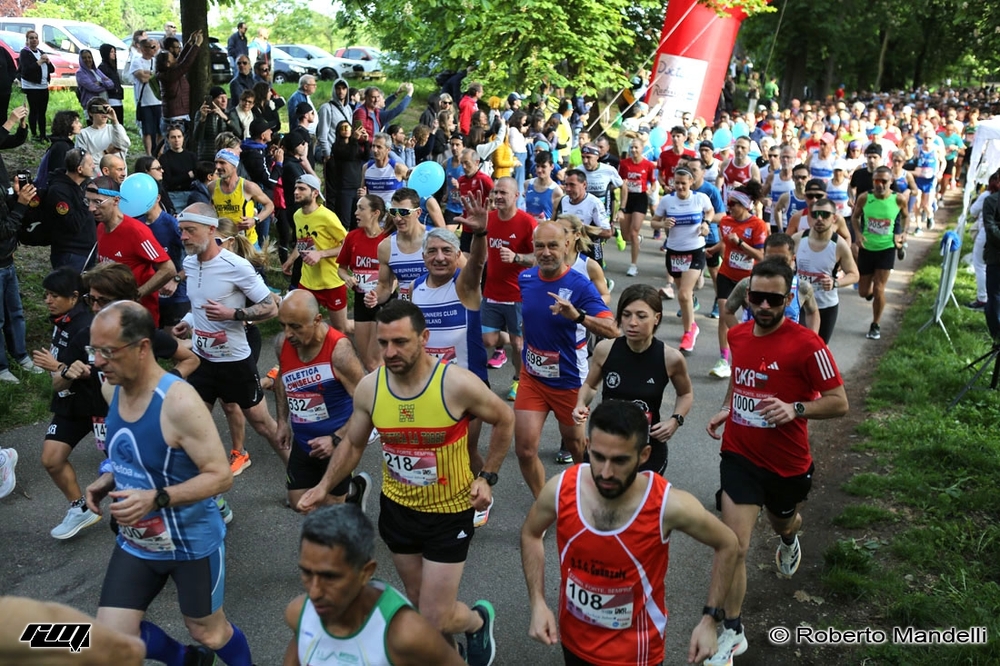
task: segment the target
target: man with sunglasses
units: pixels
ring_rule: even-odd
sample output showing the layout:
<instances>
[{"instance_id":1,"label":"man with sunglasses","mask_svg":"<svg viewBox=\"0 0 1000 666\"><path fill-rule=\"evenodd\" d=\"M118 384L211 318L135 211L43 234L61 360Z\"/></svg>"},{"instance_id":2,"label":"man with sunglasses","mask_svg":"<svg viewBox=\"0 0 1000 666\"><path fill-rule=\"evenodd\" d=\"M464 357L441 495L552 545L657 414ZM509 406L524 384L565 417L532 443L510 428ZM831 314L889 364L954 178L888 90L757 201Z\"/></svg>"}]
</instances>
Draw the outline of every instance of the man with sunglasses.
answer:
<instances>
[{"instance_id":1,"label":"man with sunglasses","mask_svg":"<svg viewBox=\"0 0 1000 666\"><path fill-rule=\"evenodd\" d=\"M135 277L138 288L139 302L150 311L155 323L159 327L158 291L178 273L168 254L155 238L151 230L143 223L122 213L119 207L120 200L119 183L107 176L100 176L87 185L86 194L88 205L97 223L97 237L96 254L98 262L113 262L127 264Z\"/></svg>"},{"instance_id":2,"label":"man with sunglasses","mask_svg":"<svg viewBox=\"0 0 1000 666\"><path fill-rule=\"evenodd\" d=\"M793 188L780 196L774 206L774 213L777 217L778 229L788 233L791 218L798 212L804 210L807 206L805 191L805 185L809 179L807 167L803 164L797 164L791 169ZM790 150L794 153L794 148L786 146Z\"/></svg>"},{"instance_id":3,"label":"man with sunglasses","mask_svg":"<svg viewBox=\"0 0 1000 666\"><path fill-rule=\"evenodd\" d=\"M229 104L227 110L231 110L237 106L243 93L248 90L252 91L256 81L252 72L251 63L248 56L242 55L236 59L235 75L229 84L230 93L228 98Z\"/></svg>"},{"instance_id":4,"label":"man with sunglasses","mask_svg":"<svg viewBox=\"0 0 1000 666\"><path fill-rule=\"evenodd\" d=\"M143 638L148 658L167 664L212 662L216 654L226 664L251 664L250 648L242 631L227 620L223 607L225 580L225 524L212 497L231 488L232 478L215 425L192 386L159 368L151 348L155 327L149 314L132 302L113 303L95 317L90 331L94 367L108 379L102 390L110 405L107 421L107 460L101 464L100 477L86 488L87 508L99 515L103 498L111 497L110 512L121 528L107 570L97 613L98 621L126 634ZM168 577L175 581L180 609L192 638L202 645L184 647L157 625L145 619L147 609L160 592Z\"/></svg>"},{"instance_id":5,"label":"man with sunglasses","mask_svg":"<svg viewBox=\"0 0 1000 666\"><path fill-rule=\"evenodd\" d=\"M423 246L425 227L420 221L419 193L409 188L401 188L394 193L387 212L394 222L397 231L380 242L378 248L379 272L376 288L365 294L364 300L367 307L373 309L387 302L394 291L394 284L398 284L399 299L409 300L413 282L427 272L423 257Z\"/></svg>"},{"instance_id":6,"label":"man with sunglasses","mask_svg":"<svg viewBox=\"0 0 1000 666\"><path fill-rule=\"evenodd\" d=\"M858 290L860 295L873 303L873 319L866 337L873 340L880 339L880 319L885 306L885 288L896 259L898 249L904 241L903 232L908 216L906 195L892 192L890 188L893 183L892 171L887 167L879 167L874 171L873 190L860 195L855 205L852 220L858 253L857 262L860 276Z\"/></svg>"},{"instance_id":7,"label":"man with sunglasses","mask_svg":"<svg viewBox=\"0 0 1000 666\"><path fill-rule=\"evenodd\" d=\"M785 210L780 207L780 202L783 195L790 193L796 189L793 171L796 157L794 148L786 144L786 145L771 147L768 152L769 165L767 174L764 184L763 196L769 196L771 201L770 215L765 214L765 221L769 222L772 233L779 231L783 228L784 215L779 212Z\"/></svg>"},{"instance_id":8,"label":"man with sunglasses","mask_svg":"<svg viewBox=\"0 0 1000 666\"><path fill-rule=\"evenodd\" d=\"M735 576L725 598L723 630L718 639L718 652L705 663L712 666L730 664L732 657L744 653L748 647L740 612L746 592L746 553L762 506L774 531L781 538L775 557L779 571L788 577L796 572L802 557L797 535L803 522L798 508L810 490L814 468L809 443L807 420L836 418L846 414L849 406L843 382L830 350L815 332L786 320L785 309L793 297L791 287L795 273L785 260L772 259L756 263L751 272L747 300L754 320L729 329L728 339L732 355L732 377L722 409L710 421L706 430L713 439L722 439L720 471L721 489L717 495L717 506L722 510L722 521L736 533L740 546Z\"/></svg>"},{"instance_id":9,"label":"man with sunglasses","mask_svg":"<svg viewBox=\"0 0 1000 666\"><path fill-rule=\"evenodd\" d=\"M63 170L56 169L51 172L42 204L38 209L40 220L47 221L54 233L51 233L50 261L53 269L68 266L81 273L94 264L94 247L97 241L96 231L97 227L85 196L84 187L95 175L95 162L92 155L84 150L76 148L67 151Z\"/></svg>"},{"instance_id":10,"label":"man with sunglasses","mask_svg":"<svg viewBox=\"0 0 1000 666\"><path fill-rule=\"evenodd\" d=\"M141 57L131 59L128 74L132 77L137 111L137 118L141 123L142 136L146 154L153 154L153 148L159 142L160 122L162 114L159 83L154 73L154 60L159 48L159 43L155 39L147 37L139 43Z\"/></svg>"}]
</instances>

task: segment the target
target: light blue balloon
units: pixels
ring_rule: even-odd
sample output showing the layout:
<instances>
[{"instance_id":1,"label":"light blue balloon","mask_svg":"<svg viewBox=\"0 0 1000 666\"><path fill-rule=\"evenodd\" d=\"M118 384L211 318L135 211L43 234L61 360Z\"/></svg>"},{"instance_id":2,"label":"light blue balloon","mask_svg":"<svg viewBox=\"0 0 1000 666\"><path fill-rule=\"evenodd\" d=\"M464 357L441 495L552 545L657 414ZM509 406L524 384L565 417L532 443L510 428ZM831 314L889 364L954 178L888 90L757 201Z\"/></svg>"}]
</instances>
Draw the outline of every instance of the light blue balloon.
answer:
<instances>
[{"instance_id":1,"label":"light blue balloon","mask_svg":"<svg viewBox=\"0 0 1000 666\"><path fill-rule=\"evenodd\" d=\"M144 215L154 206L159 192L157 184L153 177L145 173L137 173L129 176L123 181L120 187L120 202L119 207L122 213L133 218L138 218Z\"/></svg>"},{"instance_id":2,"label":"light blue balloon","mask_svg":"<svg viewBox=\"0 0 1000 666\"><path fill-rule=\"evenodd\" d=\"M445 181L445 172L442 166L434 161L425 161L415 167L411 172L408 181L408 186L413 189L423 198L428 198L433 196L441 187Z\"/></svg>"},{"instance_id":3,"label":"light blue balloon","mask_svg":"<svg viewBox=\"0 0 1000 666\"><path fill-rule=\"evenodd\" d=\"M735 122L733 128L732 133L735 138L741 138L739 137L749 136L750 132L749 127L746 123L741 120Z\"/></svg>"},{"instance_id":4,"label":"light blue balloon","mask_svg":"<svg viewBox=\"0 0 1000 666\"><path fill-rule=\"evenodd\" d=\"M726 128L721 128L714 133L713 138L713 146L717 152L718 151L731 146L733 139L732 132Z\"/></svg>"},{"instance_id":5,"label":"light blue balloon","mask_svg":"<svg viewBox=\"0 0 1000 666\"><path fill-rule=\"evenodd\" d=\"M658 150L667 142L667 134L665 129L661 126L656 126L649 132L649 144Z\"/></svg>"}]
</instances>

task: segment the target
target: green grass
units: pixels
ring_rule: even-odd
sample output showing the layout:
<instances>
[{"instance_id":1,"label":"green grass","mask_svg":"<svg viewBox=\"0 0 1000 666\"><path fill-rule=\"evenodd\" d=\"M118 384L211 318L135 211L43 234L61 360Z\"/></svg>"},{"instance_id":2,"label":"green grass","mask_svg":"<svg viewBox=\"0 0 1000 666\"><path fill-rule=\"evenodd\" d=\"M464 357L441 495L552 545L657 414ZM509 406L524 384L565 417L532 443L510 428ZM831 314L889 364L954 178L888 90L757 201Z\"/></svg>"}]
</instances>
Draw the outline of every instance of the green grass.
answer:
<instances>
[{"instance_id":1,"label":"green grass","mask_svg":"<svg viewBox=\"0 0 1000 666\"><path fill-rule=\"evenodd\" d=\"M866 646L858 656L875 664L1000 664L1000 623L995 610L1000 607L1000 496L995 489L1000 476L1000 442L994 433L1000 414L1000 394L994 391L972 391L948 414L945 408L973 373L963 367L990 347L982 313L950 306L941 317L952 338L953 347L938 327L918 331L930 317L940 274L939 255L931 253L928 264L918 270L910 287L915 302L905 313L899 335L880 361L865 406L870 416L858 429L864 440L853 449L874 453L875 467L851 478L843 488L849 494L878 501L850 506L833 522L843 528L864 529L868 539L839 540L825 555L824 584L833 592L866 605L867 614L879 627L904 626L927 628L986 626L992 640L987 646ZM974 299L974 279L961 268L954 291L959 303ZM883 538L872 540L871 534L886 532ZM988 373L979 383L984 388L990 379Z\"/></svg>"}]
</instances>

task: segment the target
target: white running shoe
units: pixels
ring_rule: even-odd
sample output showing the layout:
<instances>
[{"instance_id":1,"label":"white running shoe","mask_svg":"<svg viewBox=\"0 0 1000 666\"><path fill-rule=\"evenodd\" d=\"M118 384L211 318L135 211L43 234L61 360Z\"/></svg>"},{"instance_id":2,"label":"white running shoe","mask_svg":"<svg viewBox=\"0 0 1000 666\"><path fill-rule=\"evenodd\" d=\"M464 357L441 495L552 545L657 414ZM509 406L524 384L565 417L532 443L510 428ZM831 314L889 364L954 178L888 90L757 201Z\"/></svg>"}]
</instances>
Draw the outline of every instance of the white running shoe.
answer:
<instances>
[{"instance_id":1,"label":"white running shoe","mask_svg":"<svg viewBox=\"0 0 1000 666\"><path fill-rule=\"evenodd\" d=\"M474 515L474 528L480 528L486 525L489 519L490 513L495 501L495 498L491 498L491 502L485 510L481 511L476 511Z\"/></svg>"},{"instance_id":2,"label":"white running shoe","mask_svg":"<svg viewBox=\"0 0 1000 666\"><path fill-rule=\"evenodd\" d=\"M743 629L738 633L731 629L724 629L718 638L717 644L718 648L716 654L704 662L705 666L728 666L733 663L733 657L740 655L746 652L748 645Z\"/></svg>"},{"instance_id":3,"label":"white running shoe","mask_svg":"<svg viewBox=\"0 0 1000 666\"><path fill-rule=\"evenodd\" d=\"M776 565L781 573L790 576L796 572L799 566L801 559L801 550L797 534L792 545L786 545L783 541L779 540L779 544L775 555Z\"/></svg>"},{"instance_id":4,"label":"white running shoe","mask_svg":"<svg viewBox=\"0 0 1000 666\"><path fill-rule=\"evenodd\" d=\"M716 363L709 373L711 376L719 378L729 378L731 375L731 370L729 362L726 359L720 358Z\"/></svg>"},{"instance_id":5,"label":"white running shoe","mask_svg":"<svg viewBox=\"0 0 1000 666\"><path fill-rule=\"evenodd\" d=\"M75 506L71 506L67 512L62 522L50 531L50 535L54 538L63 540L71 538L81 531L81 530L94 524L101 520L101 516L93 513L88 509Z\"/></svg>"},{"instance_id":6,"label":"white running shoe","mask_svg":"<svg viewBox=\"0 0 1000 666\"><path fill-rule=\"evenodd\" d=\"M626 276L632 277L637 276L638 272L638 268L636 264L630 264L630 265L626 272Z\"/></svg>"},{"instance_id":7,"label":"white running shoe","mask_svg":"<svg viewBox=\"0 0 1000 666\"><path fill-rule=\"evenodd\" d=\"M16 450L10 448L6 449L0 449L0 499L6 497L13 491L16 486L15 468L18 460L18 455Z\"/></svg>"},{"instance_id":8,"label":"white running shoe","mask_svg":"<svg viewBox=\"0 0 1000 666\"><path fill-rule=\"evenodd\" d=\"M19 384L20 382L18 378L8 369L0 370L0 382L4 382L14 384Z\"/></svg>"}]
</instances>

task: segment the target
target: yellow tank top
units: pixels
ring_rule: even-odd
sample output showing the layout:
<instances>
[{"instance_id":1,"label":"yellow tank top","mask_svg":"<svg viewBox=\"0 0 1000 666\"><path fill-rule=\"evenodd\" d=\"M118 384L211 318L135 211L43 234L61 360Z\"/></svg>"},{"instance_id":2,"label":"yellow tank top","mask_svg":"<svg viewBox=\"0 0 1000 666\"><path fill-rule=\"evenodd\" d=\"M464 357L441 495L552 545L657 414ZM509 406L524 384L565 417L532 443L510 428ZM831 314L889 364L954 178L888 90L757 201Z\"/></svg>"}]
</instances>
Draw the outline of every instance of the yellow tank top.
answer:
<instances>
[{"instance_id":1,"label":"yellow tank top","mask_svg":"<svg viewBox=\"0 0 1000 666\"><path fill-rule=\"evenodd\" d=\"M222 191L221 182L217 182L212 195L212 202L219 217L229 218L235 223L239 223L243 217L252 217L256 214L254 202L245 195L245 182L243 178L238 178L236 185L232 193L227 194ZM245 231L246 238L254 245L258 238L255 227Z\"/></svg>"},{"instance_id":2,"label":"yellow tank top","mask_svg":"<svg viewBox=\"0 0 1000 666\"><path fill-rule=\"evenodd\" d=\"M430 513L456 513L471 509L470 490L473 479L467 447L468 431L468 418L464 415L457 419L448 412L443 400L443 379L449 365L437 364L424 390L412 398L400 398L391 392L385 367L379 367L372 416L372 420L380 435L383 454L383 493L390 499L413 510Z\"/></svg>"}]
</instances>

